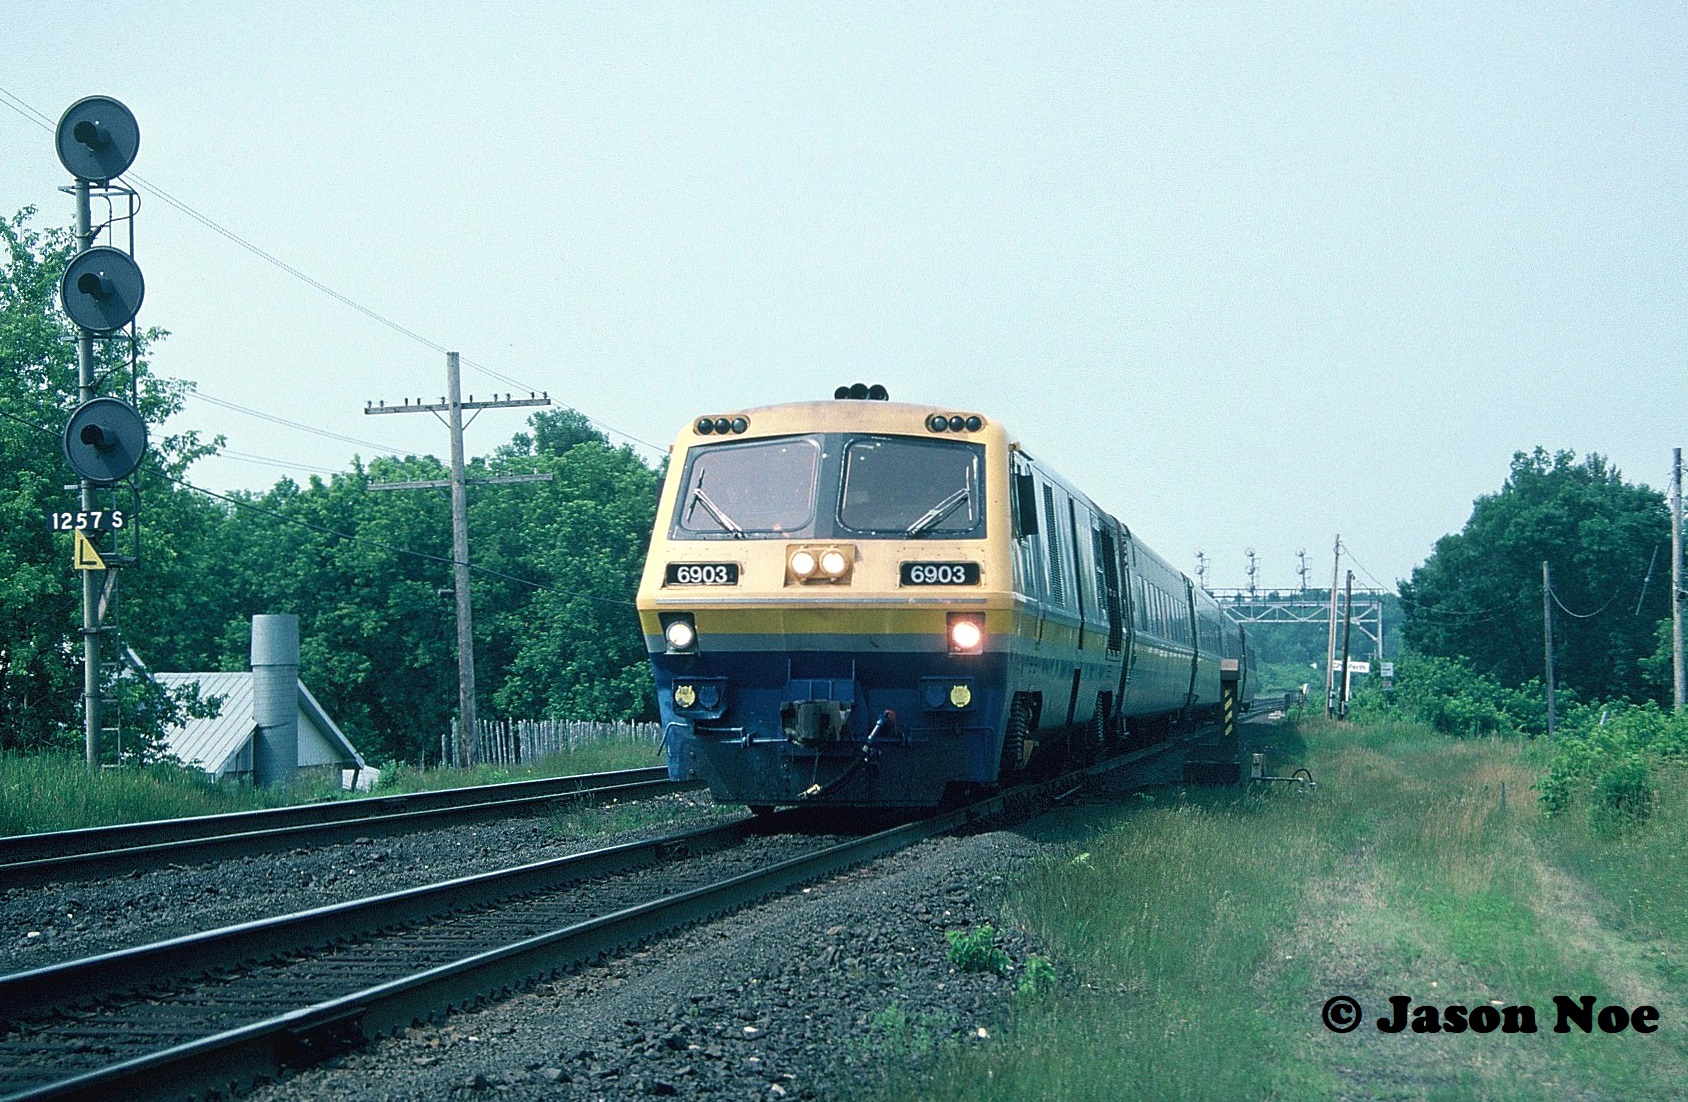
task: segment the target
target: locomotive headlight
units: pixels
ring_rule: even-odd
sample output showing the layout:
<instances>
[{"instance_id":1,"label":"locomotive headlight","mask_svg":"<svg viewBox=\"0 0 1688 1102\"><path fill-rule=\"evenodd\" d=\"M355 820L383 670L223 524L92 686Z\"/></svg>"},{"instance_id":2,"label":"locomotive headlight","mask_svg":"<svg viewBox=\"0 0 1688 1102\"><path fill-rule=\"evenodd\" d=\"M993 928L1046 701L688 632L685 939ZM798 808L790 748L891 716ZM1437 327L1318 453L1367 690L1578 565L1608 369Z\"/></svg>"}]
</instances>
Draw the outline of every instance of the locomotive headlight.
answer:
<instances>
[{"instance_id":1,"label":"locomotive headlight","mask_svg":"<svg viewBox=\"0 0 1688 1102\"><path fill-rule=\"evenodd\" d=\"M692 614L688 613L663 614L663 634L670 653L689 653L695 651L697 643L697 634Z\"/></svg>"},{"instance_id":2,"label":"locomotive headlight","mask_svg":"<svg viewBox=\"0 0 1688 1102\"><path fill-rule=\"evenodd\" d=\"M790 567L793 574L799 578L807 578L813 575L818 566L814 554L806 550L798 550L790 557Z\"/></svg>"},{"instance_id":3,"label":"locomotive headlight","mask_svg":"<svg viewBox=\"0 0 1688 1102\"><path fill-rule=\"evenodd\" d=\"M849 562L841 551L834 549L829 549L822 554L820 560L820 567L827 575L835 578L841 576L846 570Z\"/></svg>"},{"instance_id":4,"label":"locomotive headlight","mask_svg":"<svg viewBox=\"0 0 1688 1102\"><path fill-rule=\"evenodd\" d=\"M947 627L948 646L951 653L977 654L982 651L985 636L983 615L978 613L949 613Z\"/></svg>"}]
</instances>

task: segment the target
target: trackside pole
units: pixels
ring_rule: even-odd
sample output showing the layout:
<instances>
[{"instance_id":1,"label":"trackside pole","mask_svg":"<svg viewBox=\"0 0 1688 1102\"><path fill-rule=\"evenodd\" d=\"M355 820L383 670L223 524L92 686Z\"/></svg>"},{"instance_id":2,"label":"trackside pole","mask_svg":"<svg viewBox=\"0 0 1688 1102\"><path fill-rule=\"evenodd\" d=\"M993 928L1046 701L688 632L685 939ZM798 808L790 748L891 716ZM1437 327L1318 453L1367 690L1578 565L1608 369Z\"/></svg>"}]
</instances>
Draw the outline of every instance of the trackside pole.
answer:
<instances>
[{"instance_id":1,"label":"trackside pole","mask_svg":"<svg viewBox=\"0 0 1688 1102\"><path fill-rule=\"evenodd\" d=\"M1218 755L1218 759L1238 765L1237 715L1238 711L1238 691L1240 679L1240 663L1238 659L1221 659L1221 704L1222 726Z\"/></svg>"},{"instance_id":2,"label":"trackside pole","mask_svg":"<svg viewBox=\"0 0 1688 1102\"><path fill-rule=\"evenodd\" d=\"M1239 783L1240 769L1237 729L1239 704L1240 664L1239 659L1221 659L1221 730L1218 743L1211 758L1186 760L1184 764L1184 778L1186 783L1223 785Z\"/></svg>"}]
</instances>

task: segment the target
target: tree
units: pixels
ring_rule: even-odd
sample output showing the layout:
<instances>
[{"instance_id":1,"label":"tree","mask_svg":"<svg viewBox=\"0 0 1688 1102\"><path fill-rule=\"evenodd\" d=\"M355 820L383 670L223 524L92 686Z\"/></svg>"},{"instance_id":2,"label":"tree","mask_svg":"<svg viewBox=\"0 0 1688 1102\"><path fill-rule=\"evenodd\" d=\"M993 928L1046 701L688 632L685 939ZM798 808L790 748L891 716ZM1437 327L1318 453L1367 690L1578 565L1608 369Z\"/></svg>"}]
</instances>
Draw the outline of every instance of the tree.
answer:
<instances>
[{"instance_id":1,"label":"tree","mask_svg":"<svg viewBox=\"0 0 1688 1102\"><path fill-rule=\"evenodd\" d=\"M1477 670L1514 689L1542 675L1544 662L1542 562L1549 562L1552 571L1556 679L1585 699L1643 698L1654 694L1642 662L1654 652L1657 625L1669 608L1669 514L1662 493L1628 482L1598 454L1577 460L1573 452L1538 449L1513 456L1510 475L1500 492L1478 498L1463 531L1439 539L1432 554L1401 587L1407 645L1426 655L1468 659Z\"/></svg>"},{"instance_id":2,"label":"tree","mask_svg":"<svg viewBox=\"0 0 1688 1102\"><path fill-rule=\"evenodd\" d=\"M480 594L505 590L505 595L486 604L505 610L476 620L488 630L487 648L495 654L507 676L492 698L502 714L529 717L626 719L655 718L655 707L648 661L634 600L654 520L657 475L629 448L612 449L600 434L574 438L547 430L568 423L557 414L543 413L534 418L541 449L533 456L504 455L496 473L551 473L552 482L510 487L515 493L488 494L471 504L470 523L479 541L479 564L538 583L526 586L487 575L477 585L477 609L483 607Z\"/></svg>"},{"instance_id":3,"label":"tree","mask_svg":"<svg viewBox=\"0 0 1688 1102\"><path fill-rule=\"evenodd\" d=\"M436 749L457 708L449 498L443 491L370 492L370 481L441 479L447 472L435 457L384 458L302 485L286 478L263 494L209 495L187 485L188 465L217 447L190 434L155 440L138 478L142 537L138 562L121 572L122 637L156 670L244 670L248 664L252 615L291 612L301 617L301 676L362 749L372 757L418 760ZM650 676L633 601L653 518L657 475L628 448L613 448L581 413L568 409L543 412L489 458L471 461L471 476L549 472L555 481L471 489L470 514L479 702L485 712L532 718L634 718L654 715ZM77 244L65 229L32 230L29 209L0 222L0 470L0 715L0 751L80 746L81 661L79 595L66 537L48 533L45 511L70 505L62 486L74 480L60 452L59 433L78 401L74 328L56 309L56 285ZM125 725L145 738L201 702L123 691ZM155 426L180 407L189 384L152 377L141 358L134 393L142 417ZM96 344L105 393L129 393L128 344L110 340ZM151 329L140 339L140 353L165 334Z\"/></svg>"},{"instance_id":4,"label":"tree","mask_svg":"<svg viewBox=\"0 0 1688 1102\"><path fill-rule=\"evenodd\" d=\"M73 235L65 229L34 230L29 224L34 209L26 208L9 219L0 219L0 470L7 474L0 482L0 749L72 748L81 742L81 665L79 585L69 567L69 547L64 537L49 534L45 521L47 510L71 505L62 487L75 479L60 453L59 434L78 401L74 326L57 310L57 282L77 248ZM147 374L145 352L165 332L154 328L139 335L138 378L132 381L126 342L96 341L97 370L108 393L134 391L139 410L148 423L157 424L180 408L185 385ZM191 435L154 440L147 473L142 475L142 516L162 517L195 507L172 480L210 448ZM158 582L143 566L126 571L123 581L144 593ZM129 719L156 733L157 706L150 705ZM168 540L151 545L167 553Z\"/></svg>"}]
</instances>

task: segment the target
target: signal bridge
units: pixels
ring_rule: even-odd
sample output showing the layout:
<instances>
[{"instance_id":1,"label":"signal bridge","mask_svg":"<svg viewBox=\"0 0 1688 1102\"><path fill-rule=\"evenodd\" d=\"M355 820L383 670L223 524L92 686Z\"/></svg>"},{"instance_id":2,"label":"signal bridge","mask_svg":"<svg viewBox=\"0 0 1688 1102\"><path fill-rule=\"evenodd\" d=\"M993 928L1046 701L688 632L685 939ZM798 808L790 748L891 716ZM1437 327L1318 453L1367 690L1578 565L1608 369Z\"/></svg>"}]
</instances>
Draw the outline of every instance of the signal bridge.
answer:
<instances>
[{"instance_id":1,"label":"signal bridge","mask_svg":"<svg viewBox=\"0 0 1688 1102\"><path fill-rule=\"evenodd\" d=\"M1242 623L1329 624L1332 608L1329 592L1317 597L1311 591L1262 591L1256 588L1206 588L1207 592L1214 597L1229 614ZM1372 642L1374 654L1383 655L1383 600L1387 591L1380 589L1357 589L1353 590L1348 613L1353 627ZM1335 613L1339 619L1343 616L1343 597L1338 590Z\"/></svg>"}]
</instances>

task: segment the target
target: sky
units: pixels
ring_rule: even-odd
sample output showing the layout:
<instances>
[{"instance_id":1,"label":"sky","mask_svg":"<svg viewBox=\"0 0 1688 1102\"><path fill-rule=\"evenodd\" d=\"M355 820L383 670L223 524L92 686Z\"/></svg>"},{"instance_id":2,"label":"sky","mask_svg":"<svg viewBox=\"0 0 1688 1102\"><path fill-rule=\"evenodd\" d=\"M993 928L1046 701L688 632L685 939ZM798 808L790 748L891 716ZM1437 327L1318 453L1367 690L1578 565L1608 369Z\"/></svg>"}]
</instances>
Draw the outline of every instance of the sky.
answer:
<instances>
[{"instance_id":1,"label":"sky","mask_svg":"<svg viewBox=\"0 0 1688 1102\"><path fill-rule=\"evenodd\" d=\"M140 322L170 330L151 358L157 373L194 382L201 394L156 433L224 434L229 455L195 465L193 482L221 491L348 469L354 454L448 454L445 428L429 416L366 417L365 402L442 395L446 348L462 353L466 393L545 390L653 459L695 415L828 396L840 382L884 383L893 397L992 416L1163 556L1192 574L1203 551L1210 587L1242 586L1251 547L1261 587L1295 587L1301 548L1314 586L1328 585L1338 533L1359 583L1394 587L1505 480L1513 452L1539 447L1605 454L1629 480L1665 489L1686 400L1688 8L1661 4L1382 4L402 3L235 5L194 0L0 5L0 216L34 205L37 225L70 224L75 214L49 128L74 100L100 93L127 103L143 134L130 181L167 192L226 236L144 189L135 250L147 284ZM469 429L468 452L484 455L522 429L528 410L493 410ZM228 234L291 266L337 298L240 246Z\"/></svg>"}]
</instances>

